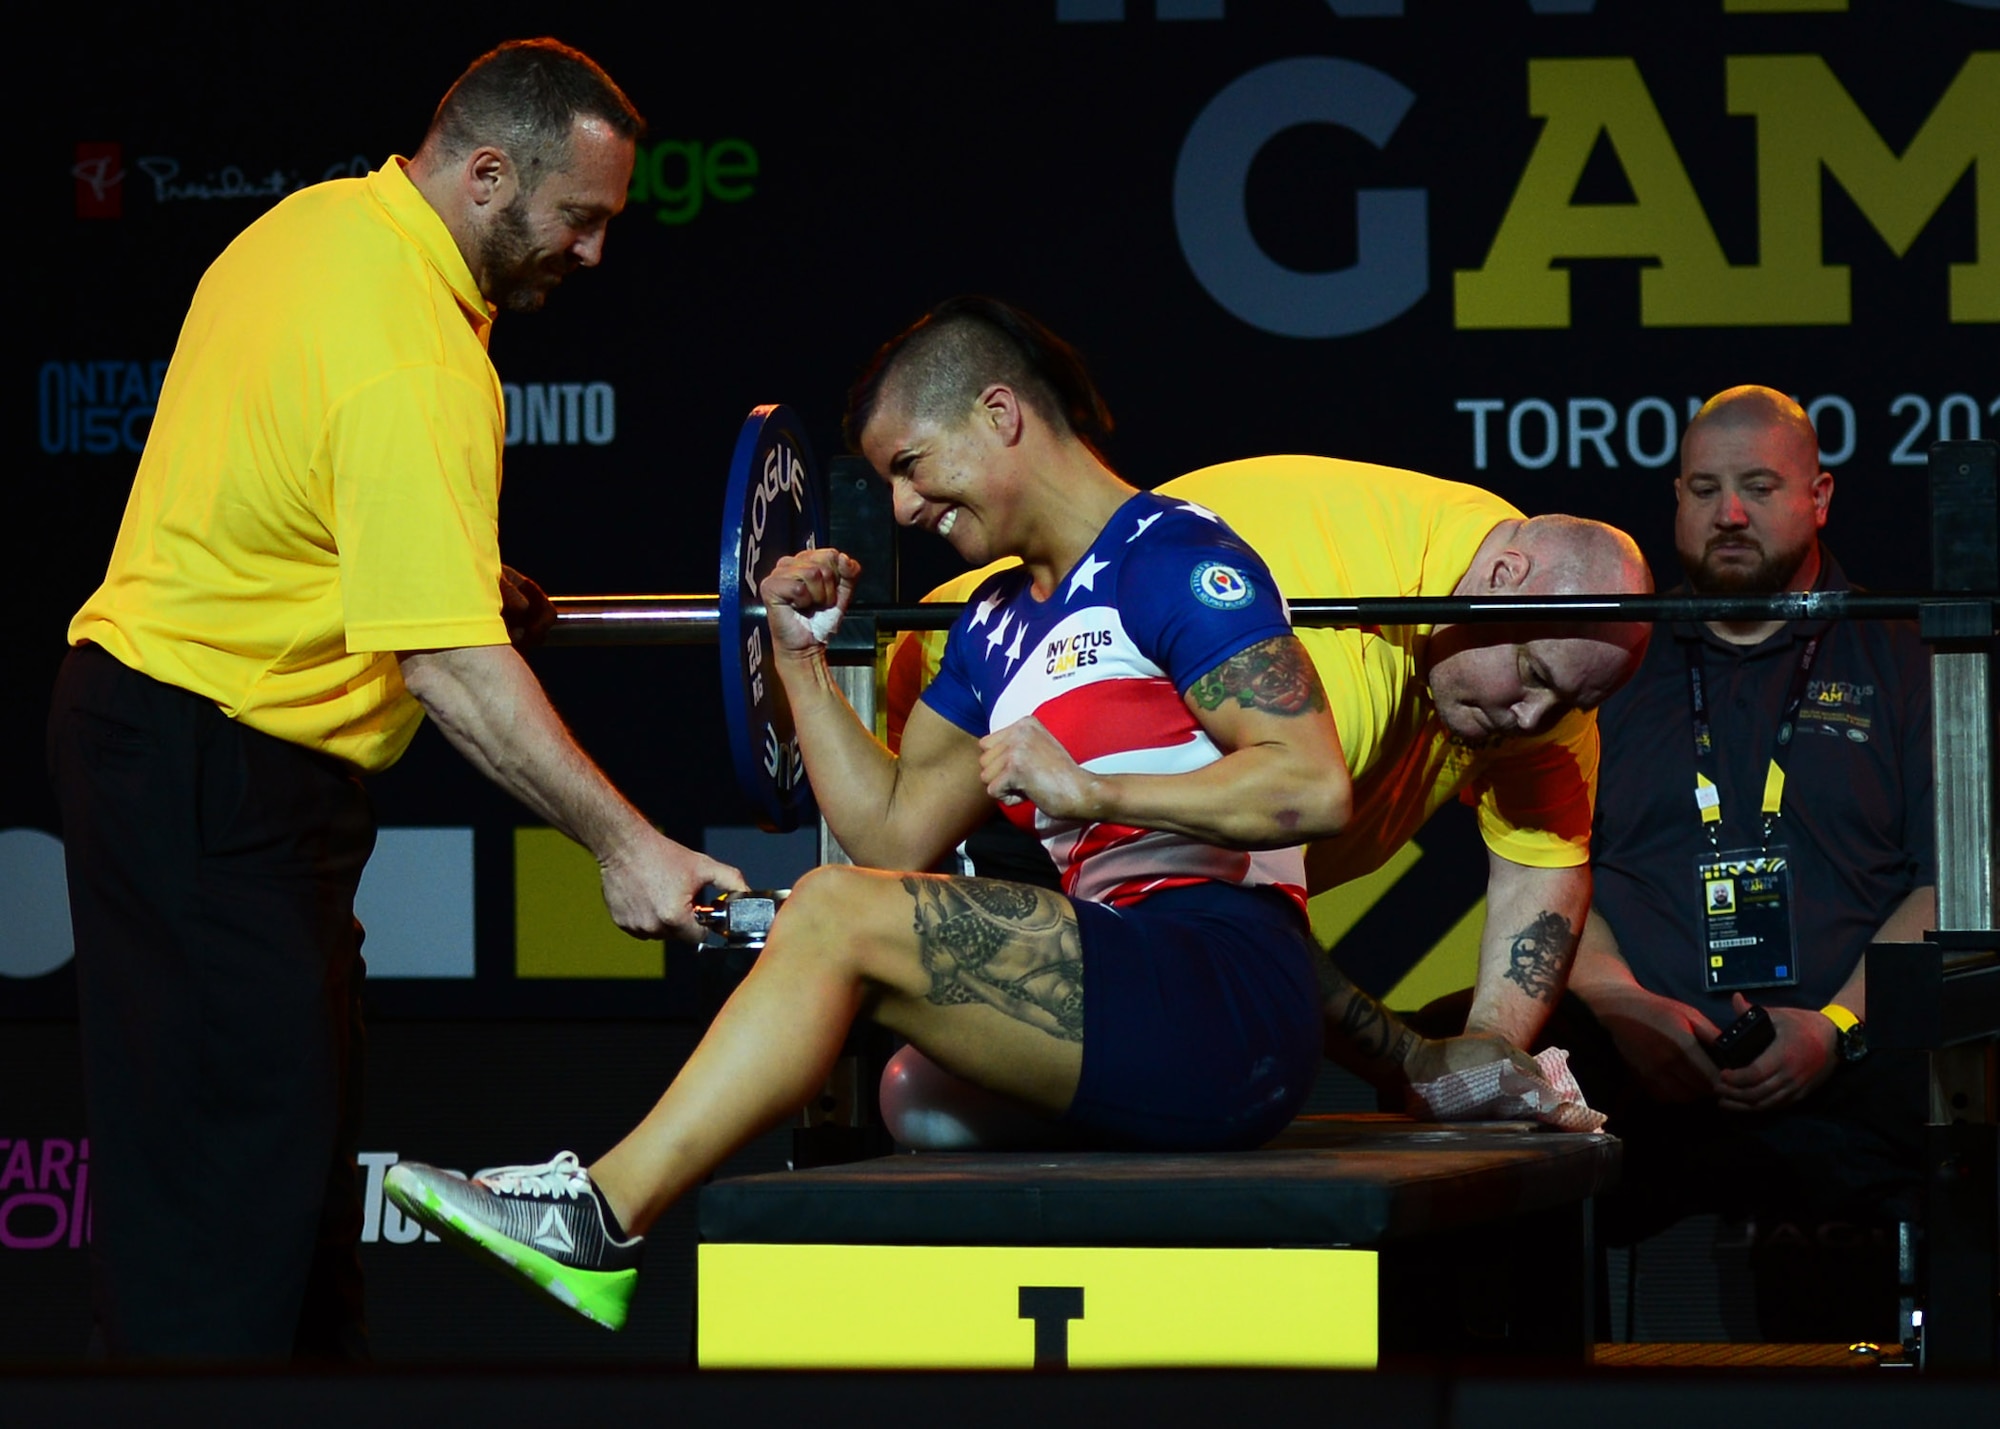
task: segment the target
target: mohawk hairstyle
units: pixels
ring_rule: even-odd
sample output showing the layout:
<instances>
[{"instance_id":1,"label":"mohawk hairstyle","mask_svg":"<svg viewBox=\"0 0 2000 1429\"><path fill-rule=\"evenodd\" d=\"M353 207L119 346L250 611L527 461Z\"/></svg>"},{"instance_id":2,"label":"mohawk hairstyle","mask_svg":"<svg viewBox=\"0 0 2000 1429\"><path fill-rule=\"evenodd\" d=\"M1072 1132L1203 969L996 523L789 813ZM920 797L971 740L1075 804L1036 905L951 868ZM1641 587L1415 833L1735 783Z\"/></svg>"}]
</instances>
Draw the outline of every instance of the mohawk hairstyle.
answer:
<instances>
[{"instance_id":1,"label":"mohawk hairstyle","mask_svg":"<svg viewBox=\"0 0 2000 1429\"><path fill-rule=\"evenodd\" d=\"M1071 434L1098 456L1114 425L1111 415L1076 350L1030 314L994 298L972 295L949 298L881 347L850 392L843 430L850 447L858 451L862 433L885 399L904 406L917 418L954 423L964 420L986 386L998 382L1012 387L1035 412L1057 430Z\"/></svg>"}]
</instances>

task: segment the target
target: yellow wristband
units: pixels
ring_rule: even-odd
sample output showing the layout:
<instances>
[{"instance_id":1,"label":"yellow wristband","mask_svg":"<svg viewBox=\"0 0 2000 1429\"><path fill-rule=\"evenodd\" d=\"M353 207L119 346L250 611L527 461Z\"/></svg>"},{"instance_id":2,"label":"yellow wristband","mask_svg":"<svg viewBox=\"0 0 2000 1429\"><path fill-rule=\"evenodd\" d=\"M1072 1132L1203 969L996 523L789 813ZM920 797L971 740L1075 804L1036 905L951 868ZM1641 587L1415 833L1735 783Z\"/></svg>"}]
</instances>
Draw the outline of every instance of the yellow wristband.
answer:
<instances>
[{"instance_id":1,"label":"yellow wristband","mask_svg":"<svg viewBox=\"0 0 2000 1429\"><path fill-rule=\"evenodd\" d=\"M1840 1033L1845 1034L1859 1024L1860 1020L1852 1011L1836 1003L1831 1003L1820 1009L1821 1014L1833 1022Z\"/></svg>"}]
</instances>

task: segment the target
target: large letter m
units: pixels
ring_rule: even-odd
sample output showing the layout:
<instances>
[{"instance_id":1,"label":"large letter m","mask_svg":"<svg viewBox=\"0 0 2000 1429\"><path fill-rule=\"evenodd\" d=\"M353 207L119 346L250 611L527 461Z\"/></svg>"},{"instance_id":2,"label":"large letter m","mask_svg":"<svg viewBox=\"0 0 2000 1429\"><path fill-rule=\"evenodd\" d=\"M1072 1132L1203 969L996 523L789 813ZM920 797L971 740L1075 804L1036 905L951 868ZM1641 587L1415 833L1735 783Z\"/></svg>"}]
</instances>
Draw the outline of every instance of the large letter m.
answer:
<instances>
[{"instance_id":1,"label":"large letter m","mask_svg":"<svg viewBox=\"0 0 2000 1429\"><path fill-rule=\"evenodd\" d=\"M1896 256L1903 256L1969 167L1975 166L1975 261L1949 266L1949 315L1952 323L2000 322L2000 51L1972 53L1900 158L1892 152L1821 57L1815 55L1733 56L1727 62L1728 111L1757 118L1758 193L1761 240L1759 270L1783 287L1797 306L1789 322L1844 324L1850 316L1849 270L1822 262L1821 168L1843 187Z\"/></svg>"}]
</instances>

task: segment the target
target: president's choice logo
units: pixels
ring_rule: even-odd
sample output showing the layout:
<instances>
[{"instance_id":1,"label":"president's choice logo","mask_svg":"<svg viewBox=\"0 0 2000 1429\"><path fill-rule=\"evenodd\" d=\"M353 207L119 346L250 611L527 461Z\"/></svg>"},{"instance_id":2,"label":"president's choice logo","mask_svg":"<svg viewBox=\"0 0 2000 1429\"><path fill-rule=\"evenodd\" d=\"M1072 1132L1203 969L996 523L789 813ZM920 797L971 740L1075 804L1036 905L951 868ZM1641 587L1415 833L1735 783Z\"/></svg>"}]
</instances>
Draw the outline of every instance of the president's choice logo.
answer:
<instances>
[{"instance_id":1,"label":"president's choice logo","mask_svg":"<svg viewBox=\"0 0 2000 1429\"><path fill-rule=\"evenodd\" d=\"M1196 567L1191 578L1191 590L1204 604L1217 609L1231 609L1252 600L1254 591L1246 577L1235 568L1218 562L1206 561Z\"/></svg>"},{"instance_id":2,"label":"president's choice logo","mask_svg":"<svg viewBox=\"0 0 2000 1429\"><path fill-rule=\"evenodd\" d=\"M122 219L125 172L122 156L122 145L114 142L79 142L75 147L72 173L75 183L75 212L78 219Z\"/></svg>"},{"instance_id":3,"label":"president's choice logo","mask_svg":"<svg viewBox=\"0 0 2000 1429\"><path fill-rule=\"evenodd\" d=\"M321 181L366 176L375 166L366 156L356 155L321 165L259 167L230 162L186 161L177 155L145 154L134 159L128 170L122 142L84 141L75 144L71 173L75 182L75 214L78 219L119 219L125 217L127 190L158 207L193 202L276 199Z\"/></svg>"}]
</instances>

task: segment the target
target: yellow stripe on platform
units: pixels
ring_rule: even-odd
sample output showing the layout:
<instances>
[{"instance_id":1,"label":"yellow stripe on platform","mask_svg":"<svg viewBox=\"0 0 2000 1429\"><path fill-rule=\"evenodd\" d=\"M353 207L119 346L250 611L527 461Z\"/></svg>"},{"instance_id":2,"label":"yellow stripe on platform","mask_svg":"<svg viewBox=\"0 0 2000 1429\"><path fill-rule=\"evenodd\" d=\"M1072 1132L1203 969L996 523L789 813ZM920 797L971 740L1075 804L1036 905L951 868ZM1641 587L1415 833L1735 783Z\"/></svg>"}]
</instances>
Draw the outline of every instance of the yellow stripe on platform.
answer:
<instances>
[{"instance_id":1,"label":"yellow stripe on platform","mask_svg":"<svg viewBox=\"0 0 2000 1429\"><path fill-rule=\"evenodd\" d=\"M1021 1315L1023 1288L1079 1291L1083 1314L1059 1327L1068 1367L1207 1366L1370 1368L1377 1362L1377 1255L1364 1250L703 1244L698 1249L697 1362L704 1368L1033 1368L1037 1324Z\"/></svg>"},{"instance_id":2,"label":"yellow stripe on platform","mask_svg":"<svg viewBox=\"0 0 2000 1429\"><path fill-rule=\"evenodd\" d=\"M516 973L517 978L661 979L664 975L664 944L630 937L612 922L603 902L599 867L591 854L551 827L516 828L514 842Z\"/></svg>"}]
</instances>

